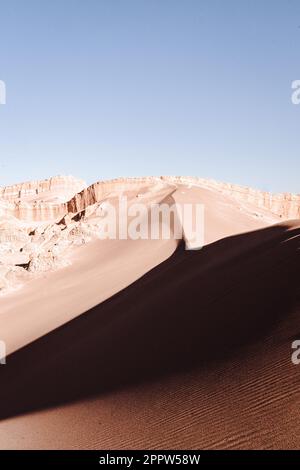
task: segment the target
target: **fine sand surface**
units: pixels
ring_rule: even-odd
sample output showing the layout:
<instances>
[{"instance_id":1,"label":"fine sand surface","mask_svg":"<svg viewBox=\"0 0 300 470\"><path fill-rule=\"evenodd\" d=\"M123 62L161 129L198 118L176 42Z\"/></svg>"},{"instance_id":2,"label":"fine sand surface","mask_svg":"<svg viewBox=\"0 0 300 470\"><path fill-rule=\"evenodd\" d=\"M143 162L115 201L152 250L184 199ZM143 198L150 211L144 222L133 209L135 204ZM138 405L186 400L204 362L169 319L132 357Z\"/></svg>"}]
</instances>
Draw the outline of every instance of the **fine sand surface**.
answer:
<instances>
[{"instance_id":1,"label":"fine sand surface","mask_svg":"<svg viewBox=\"0 0 300 470\"><path fill-rule=\"evenodd\" d=\"M6 366L0 366L0 445L1 449L124 448L296 448L300 446L299 395L299 371L291 361L291 342L300 336L298 317L300 266L300 222L292 221L276 224L277 216L209 189L180 185L159 194L158 201L201 202L205 207L205 246L199 251L185 251L184 242L173 240L95 240L70 251L71 262L69 266L35 277L18 290L0 297L0 331L7 344L9 354Z\"/></svg>"},{"instance_id":2,"label":"fine sand surface","mask_svg":"<svg viewBox=\"0 0 300 470\"><path fill-rule=\"evenodd\" d=\"M72 262L69 266L45 273L26 283L24 287L0 297L0 323L1 339L5 341L8 354L16 350L93 307L124 288L170 256L177 247L179 240L129 240L98 240L92 241L83 246L74 248L69 255ZM150 193L147 200L172 205L175 201L179 203L187 202L204 204L205 212L205 228L204 232L205 244L221 238L267 225L263 216L255 217L245 211L241 212L236 201L203 188L190 189L183 187L176 190L173 187ZM274 222L278 219L274 215Z\"/></svg>"}]
</instances>

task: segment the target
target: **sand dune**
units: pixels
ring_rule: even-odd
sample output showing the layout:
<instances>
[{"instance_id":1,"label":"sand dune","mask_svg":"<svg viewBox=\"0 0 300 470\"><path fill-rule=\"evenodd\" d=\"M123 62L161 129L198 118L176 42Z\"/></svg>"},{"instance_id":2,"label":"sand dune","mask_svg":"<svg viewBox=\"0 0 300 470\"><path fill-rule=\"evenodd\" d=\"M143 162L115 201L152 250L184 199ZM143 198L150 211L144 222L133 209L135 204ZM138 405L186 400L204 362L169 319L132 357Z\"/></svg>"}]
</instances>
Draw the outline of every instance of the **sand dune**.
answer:
<instances>
[{"instance_id":1,"label":"sand dune","mask_svg":"<svg viewBox=\"0 0 300 470\"><path fill-rule=\"evenodd\" d=\"M297 367L291 363L291 343L299 332L297 320L300 272L300 225L297 220L278 224L279 217L271 211L208 187L169 182L142 182L120 189L134 199L141 193L147 201L170 202L198 201L205 205L205 245L200 251L185 251L184 240L90 240L82 246L68 245L69 265L40 273L23 282L18 291L5 293L0 300L0 332L8 347L7 366L0 366L0 448L254 448L297 448L300 442L298 376ZM64 225L90 223L95 219L95 207L77 221L67 221ZM107 197L115 198L115 188Z\"/></svg>"},{"instance_id":2,"label":"sand dune","mask_svg":"<svg viewBox=\"0 0 300 470\"><path fill-rule=\"evenodd\" d=\"M96 235L98 220L102 218L96 215L101 201L90 206L90 211L75 222L73 218L62 224L53 223L34 230L28 240L20 237L10 245L9 257L15 260L13 264L7 264L7 254L2 254L0 258L9 271L8 287L0 299L0 320L1 338L6 342L8 354L25 345L103 301L130 284L172 254L178 245L179 240L99 240ZM205 188L190 188L154 182L146 185L143 181L138 184L134 182L133 187L121 185L120 193L128 195L129 201L136 202L136 194L144 194L143 201L147 205L154 201L165 204L169 195L168 204L188 202L192 203L201 202L205 208L205 221L204 238L206 244L233 234L244 232L269 225L269 219L276 223L278 218L250 206L241 211L239 205L232 199ZM113 186L113 192L106 196L106 201L116 204L116 190ZM30 274L15 265L28 262ZM29 258L23 260L24 254ZM5 229L3 237L8 233Z\"/></svg>"}]
</instances>

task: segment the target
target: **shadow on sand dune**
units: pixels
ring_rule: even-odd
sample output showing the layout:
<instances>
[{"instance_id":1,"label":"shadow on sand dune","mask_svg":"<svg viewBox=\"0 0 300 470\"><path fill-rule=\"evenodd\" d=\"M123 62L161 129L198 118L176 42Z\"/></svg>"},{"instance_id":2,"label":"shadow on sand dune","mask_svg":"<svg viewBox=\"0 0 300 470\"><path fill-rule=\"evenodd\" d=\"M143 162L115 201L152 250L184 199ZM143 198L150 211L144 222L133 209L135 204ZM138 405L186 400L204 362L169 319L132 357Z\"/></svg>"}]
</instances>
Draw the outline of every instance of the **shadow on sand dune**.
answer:
<instances>
[{"instance_id":1,"label":"shadow on sand dune","mask_svg":"<svg viewBox=\"0 0 300 470\"><path fill-rule=\"evenodd\" d=\"M300 224L293 223L288 226L281 225L220 240L198 251L189 252L181 245L174 255L127 288L108 300L8 357L6 366L0 366L0 418L108 391L134 382L149 380L170 373L201 366L214 358L233 353L242 345L261 340L280 318L288 313L295 299L300 278Z\"/></svg>"}]
</instances>

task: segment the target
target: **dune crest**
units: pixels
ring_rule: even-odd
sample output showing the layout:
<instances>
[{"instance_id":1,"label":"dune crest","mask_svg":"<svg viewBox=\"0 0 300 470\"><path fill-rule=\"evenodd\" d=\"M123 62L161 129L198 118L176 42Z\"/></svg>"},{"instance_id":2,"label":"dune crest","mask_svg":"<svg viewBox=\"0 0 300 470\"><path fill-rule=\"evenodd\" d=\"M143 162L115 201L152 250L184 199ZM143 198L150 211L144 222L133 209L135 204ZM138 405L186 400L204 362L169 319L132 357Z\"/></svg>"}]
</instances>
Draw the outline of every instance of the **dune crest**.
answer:
<instances>
[{"instance_id":1,"label":"dune crest","mask_svg":"<svg viewBox=\"0 0 300 470\"><path fill-rule=\"evenodd\" d=\"M272 193L234 184L224 183L209 179L194 177L167 176L153 177L119 178L105 181L99 181L89 186L82 180L69 176L57 176L46 180L28 182L0 188L0 211L2 216L13 216L21 220L32 222L52 221L69 212L75 213L83 210L87 207L102 200L109 194L138 189L138 187L155 185L159 180L162 184L191 186L215 190L234 198L238 201L248 203L260 209L265 209L283 219L297 219L300 215L300 195L288 193Z\"/></svg>"},{"instance_id":2,"label":"dune crest","mask_svg":"<svg viewBox=\"0 0 300 470\"><path fill-rule=\"evenodd\" d=\"M293 309L296 303L300 272L299 258L300 222L290 222L217 241L196 252L185 251L182 245L166 260L126 288L90 309L83 309L83 314L16 351L7 358L9 366L0 368L1 386L0 416L2 420L0 439L0 448L83 448L87 446L92 449L146 449L295 448L299 448L299 420L298 371L290 360L290 342L298 328L298 314ZM34 322L41 321L41 315L54 313L40 311ZM72 425L72 432L57 433L57 429L68 430ZM81 285L81 295L91 294ZM15 325L26 326L15 317Z\"/></svg>"},{"instance_id":3,"label":"dune crest","mask_svg":"<svg viewBox=\"0 0 300 470\"><path fill-rule=\"evenodd\" d=\"M275 195L237 186L198 178L165 177L127 178L98 182L87 187L83 181L70 177L61 177L2 188L0 192L0 339L6 344L7 366L1 368L0 448L52 448L85 447L81 437L83 421L90 447L127 448L129 428L134 448L177 448L182 445L191 448L244 447L250 442L243 432L253 426L252 446L262 447L272 421L275 429L282 421L282 415L273 398L294 407L286 396L286 390L294 400L293 386L295 369L281 367L289 362L290 342L298 317L292 318L299 284L299 221L286 220L299 217L299 195ZM130 208L139 202L145 209L143 221L148 220L151 205L172 207L176 204L201 204L204 208L204 248L188 252L187 228L182 221L182 238L100 238L100 228L110 205L120 215L119 200L125 196ZM286 440L293 426L288 420L286 433L272 433L278 445L300 446ZM147 424L136 432L135 413L127 413L133 403L139 404L141 423L147 415ZM56 434L57 425L65 430L65 419L76 430L71 443L67 432ZM271 332L274 351L264 347L263 341ZM108 411L116 407L124 413L124 422ZM266 418L259 423L257 408L263 410ZM273 380L273 366L284 381ZM252 365L243 375L244 359ZM253 351L258 346L263 353L258 359ZM138 381L142 381L141 388L129 389ZM78 428L75 416L84 416ZM221 377L220 392L216 378L216 374ZM250 356L239 349L250 348ZM234 356L224 363L226 353ZM153 380L159 381L150 387L146 383ZM246 392L240 396L239 383ZM284 324L283 333L275 328ZM48 405L55 406L52 410L44 410ZM263 392L271 384L270 393ZM251 384L258 382L254 392ZM113 392L104 398L102 393Z\"/></svg>"},{"instance_id":4,"label":"dune crest","mask_svg":"<svg viewBox=\"0 0 300 470\"><path fill-rule=\"evenodd\" d=\"M200 203L206 206L206 220L205 239L207 243L224 236L273 223L281 220L273 212L247 200L238 205L234 197L221 194L223 185L215 187L211 182L194 178L164 177L121 178L108 181L99 181L87 187L84 181L70 176L59 176L42 181L34 181L0 188L0 209L2 215L0 223L0 292L6 292L23 284L38 274L64 267L71 263L70 247L81 246L99 238L99 227L103 220L104 207L108 202L115 206L119 198L126 196L130 204L138 202L143 204L162 203L168 198L167 204L178 203Z\"/></svg>"}]
</instances>

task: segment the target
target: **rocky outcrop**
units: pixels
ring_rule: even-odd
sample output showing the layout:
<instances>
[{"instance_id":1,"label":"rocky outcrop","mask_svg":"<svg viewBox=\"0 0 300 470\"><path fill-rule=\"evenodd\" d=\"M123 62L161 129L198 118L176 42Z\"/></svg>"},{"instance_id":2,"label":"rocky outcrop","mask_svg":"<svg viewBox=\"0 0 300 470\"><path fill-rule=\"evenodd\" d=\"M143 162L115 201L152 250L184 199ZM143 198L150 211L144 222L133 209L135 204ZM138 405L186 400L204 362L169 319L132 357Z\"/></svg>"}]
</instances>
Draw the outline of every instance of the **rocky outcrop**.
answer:
<instances>
[{"instance_id":1,"label":"rocky outcrop","mask_svg":"<svg viewBox=\"0 0 300 470\"><path fill-rule=\"evenodd\" d=\"M266 192L244 186L227 183L218 182L214 180L191 177L166 177L167 181L171 181L178 184L190 184L199 186L210 189L216 190L224 194L232 197L239 201L249 203L258 208L265 209L278 216L284 219L296 219L300 218L300 194L282 193L274 193Z\"/></svg>"},{"instance_id":2,"label":"rocky outcrop","mask_svg":"<svg viewBox=\"0 0 300 470\"><path fill-rule=\"evenodd\" d=\"M218 182L214 180L192 177L180 177L170 176L135 178L122 178L106 181L99 181L87 187L85 182L70 176L64 177L58 176L48 180L32 182L0 188L0 216L13 216L20 220L37 222L50 221L55 221L70 213L77 213L109 196L117 196L125 192L143 191L143 185L156 184L176 185L181 184L194 185L218 191L239 201L249 203L258 208L267 210L283 219L293 219L300 218L300 195L285 193L271 193L233 184Z\"/></svg>"},{"instance_id":3,"label":"rocky outcrop","mask_svg":"<svg viewBox=\"0 0 300 470\"><path fill-rule=\"evenodd\" d=\"M143 177L139 178L121 178L105 181L98 181L74 196L67 204L67 213L76 213L83 210L87 207L103 200L108 197L117 197L125 192L130 194L136 192L140 193L147 190L149 184L163 187L173 183L168 181L166 178L148 177Z\"/></svg>"},{"instance_id":4,"label":"rocky outcrop","mask_svg":"<svg viewBox=\"0 0 300 470\"><path fill-rule=\"evenodd\" d=\"M289 194L273 194L237 185L222 183L211 180L192 177L178 177L172 176L133 178L123 178L107 181L99 181L86 188L84 181L73 178L59 176L48 180L25 183L0 189L0 292L19 282L23 283L24 279L42 271L51 270L66 266L69 262L67 253L70 246L82 245L99 237L99 229L105 216L105 207L107 201L115 203L121 195L126 195L131 202L166 192L170 194L178 188L195 186L221 193L240 202L239 207L247 212L247 205L251 206L250 214L263 209L269 214L274 214L284 219L300 218L300 196Z\"/></svg>"},{"instance_id":5,"label":"rocky outcrop","mask_svg":"<svg viewBox=\"0 0 300 470\"><path fill-rule=\"evenodd\" d=\"M117 204L119 196L125 193L131 201L135 202L137 196L154 191L154 194L162 189L169 191L170 184L155 178L139 178L133 179L116 180L96 183L80 191L68 200L61 203L57 202L59 192L58 186L61 190L60 197L65 196L66 186L62 184L64 180L56 180L59 184L28 184L16 186L2 192L6 197L1 200L2 217L0 217L0 291L7 291L10 285L17 285L21 270L16 268L22 268L22 283L25 278L41 272L57 269L69 265L68 248L72 246L78 246L88 243L93 239L98 239L101 233L100 228L106 215L104 208L107 199ZM52 201L29 201L35 187L39 193ZM19 199L21 193L25 196L25 201ZM18 194L18 200L14 200L14 194ZM73 194L74 189L70 188ZM55 198L56 202L52 202Z\"/></svg>"},{"instance_id":6,"label":"rocky outcrop","mask_svg":"<svg viewBox=\"0 0 300 470\"><path fill-rule=\"evenodd\" d=\"M57 176L44 180L32 181L13 185L0 188L0 198L10 201L23 200L51 200L59 199L67 201L75 194L87 186L85 182L72 176Z\"/></svg>"},{"instance_id":7,"label":"rocky outcrop","mask_svg":"<svg viewBox=\"0 0 300 470\"><path fill-rule=\"evenodd\" d=\"M218 182L214 180L192 177L174 177L170 176L135 178L122 178L106 181L99 181L87 187L85 182L70 176L65 177L59 176L48 180L31 182L0 188L0 216L13 216L20 220L39 222L44 221L54 221L70 213L77 213L109 196L116 196L128 191L142 190L143 184L171 184L176 185L181 184L194 185L219 191L240 201L249 203L258 208L263 208L284 219L293 219L300 218L300 195L285 193L271 193L233 184Z\"/></svg>"},{"instance_id":8,"label":"rocky outcrop","mask_svg":"<svg viewBox=\"0 0 300 470\"><path fill-rule=\"evenodd\" d=\"M20 220L37 222L42 221L52 221L66 212L67 208L67 202L77 193L86 187L86 183L82 180L69 176L57 176L46 180L28 182L0 188L0 216L13 216Z\"/></svg>"}]
</instances>

